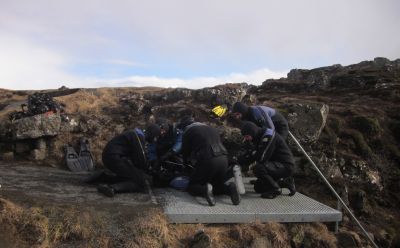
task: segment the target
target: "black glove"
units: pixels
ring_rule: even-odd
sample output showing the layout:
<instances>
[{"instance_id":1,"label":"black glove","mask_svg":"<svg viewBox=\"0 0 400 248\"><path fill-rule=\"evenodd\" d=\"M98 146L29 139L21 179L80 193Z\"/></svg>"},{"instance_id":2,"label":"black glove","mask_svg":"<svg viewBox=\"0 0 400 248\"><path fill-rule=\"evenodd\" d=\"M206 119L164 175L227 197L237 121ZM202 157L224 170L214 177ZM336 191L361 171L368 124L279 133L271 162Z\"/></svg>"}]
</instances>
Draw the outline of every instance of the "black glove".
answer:
<instances>
[{"instance_id":1,"label":"black glove","mask_svg":"<svg viewBox=\"0 0 400 248\"><path fill-rule=\"evenodd\" d=\"M254 160L253 151L251 150L245 150L247 151L242 151L239 153L237 161L239 165L243 167L244 166L249 166Z\"/></svg>"},{"instance_id":2,"label":"black glove","mask_svg":"<svg viewBox=\"0 0 400 248\"><path fill-rule=\"evenodd\" d=\"M172 156L176 154L171 150L165 153L165 154L160 157L160 161L162 162L167 160Z\"/></svg>"},{"instance_id":3,"label":"black glove","mask_svg":"<svg viewBox=\"0 0 400 248\"><path fill-rule=\"evenodd\" d=\"M236 165L239 164L238 160L236 156L232 156L234 157L229 157L228 160L228 164L234 166L232 165Z\"/></svg>"},{"instance_id":4,"label":"black glove","mask_svg":"<svg viewBox=\"0 0 400 248\"><path fill-rule=\"evenodd\" d=\"M152 175L156 174L160 174L159 173L161 169L160 162L158 160L154 160L150 162L150 172Z\"/></svg>"}]
</instances>

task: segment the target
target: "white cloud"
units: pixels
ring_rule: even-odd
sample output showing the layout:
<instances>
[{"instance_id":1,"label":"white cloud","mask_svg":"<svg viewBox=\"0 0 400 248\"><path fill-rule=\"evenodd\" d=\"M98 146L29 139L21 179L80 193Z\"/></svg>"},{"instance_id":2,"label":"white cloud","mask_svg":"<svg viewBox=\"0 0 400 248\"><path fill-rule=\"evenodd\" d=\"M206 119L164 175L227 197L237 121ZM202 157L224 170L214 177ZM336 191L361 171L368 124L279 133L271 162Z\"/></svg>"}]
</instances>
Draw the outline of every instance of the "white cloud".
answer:
<instances>
[{"instance_id":1,"label":"white cloud","mask_svg":"<svg viewBox=\"0 0 400 248\"><path fill-rule=\"evenodd\" d=\"M0 75L0 88L17 89L45 89L58 88L64 85L68 87L130 87L152 86L163 87L176 87L197 88L208 87L224 83L237 83L246 82L254 84L259 84L269 78L278 78L286 76L286 71L280 72L276 72L266 69L262 69L246 73L232 73L228 75L215 77L199 77L184 79L175 77L171 78L167 78L158 76L142 76L136 75L120 78L110 79L72 75L64 70L74 61L53 51L28 42L17 37L9 35L0 35L0 68L2 68ZM130 66L145 66L145 65L131 61L115 59L105 62Z\"/></svg>"},{"instance_id":2,"label":"white cloud","mask_svg":"<svg viewBox=\"0 0 400 248\"><path fill-rule=\"evenodd\" d=\"M76 80L76 77L70 75L64 72L63 68L67 63L66 58L46 48L41 47L24 40L17 37L4 35L0 34L0 88L23 89L42 89L60 87L59 83L67 81Z\"/></svg>"},{"instance_id":3,"label":"white cloud","mask_svg":"<svg viewBox=\"0 0 400 248\"><path fill-rule=\"evenodd\" d=\"M212 77L198 77L186 79L174 78L165 78L154 76L134 76L104 81L97 79L92 79L92 82L97 81L101 86L110 87L139 87L145 86L168 87L182 87L195 89L214 86L218 84L231 83L240 83L244 82L256 85L260 85L264 81L267 79L273 78L277 79L282 77L286 77L287 71L278 72L274 72L268 69L261 69L246 74L244 73L232 73L228 75L224 76Z\"/></svg>"},{"instance_id":4,"label":"white cloud","mask_svg":"<svg viewBox=\"0 0 400 248\"><path fill-rule=\"evenodd\" d=\"M119 65L135 67L145 67L149 65L146 65L146 64L133 61L120 59L112 59L108 60L104 60L104 63Z\"/></svg>"},{"instance_id":5,"label":"white cloud","mask_svg":"<svg viewBox=\"0 0 400 248\"><path fill-rule=\"evenodd\" d=\"M93 57L97 59L112 58L114 53L141 54L163 57L184 65L198 66L212 59L219 59L228 65L240 60L250 63L251 60L263 61L264 65L255 67L278 68L320 66L338 63L353 63L379 56L385 56L391 59L400 57L400 37L397 30L400 24L399 1L391 0L378 1L374 0L340 0L329 2L316 0L282 1L255 0L250 2L230 0L220 1L207 0L201 1L174 0L168 1L137 1L131 0L109 1L79 0L61 1L41 0L20 2L3 0L0 4L0 28L40 39L48 46L57 47L72 55ZM141 61L141 59L135 58L128 60Z\"/></svg>"},{"instance_id":6,"label":"white cloud","mask_svg":"<svg viewBox=\"0 0 400 248\"><path fill-rule=\"evenodd\" d=\"M205 84L243 81L258 83L274 75L274 71L282 71L292 68L311 68L339 63L348 64L372 59L378 55L393 59L400 58L399 13L400 1L394 0L339 0L330 2L315 0L281 1L257 0L249 2L236 0L204 1L177 0L157 1L120 0L116 1L79 0L59 1L46 0L24 1L0 0L0 86L20 89L58 87L65 82L76 87L95 87L101 82L108 84L154 84L166 86L188 86ZM98 78L94 74L116 78L112 81ZM153 77L136 76L128 77L129 74L157 75ZM210 77L194 77L189 75L210 75ZM264 70L254 71L258 68L268 68L272 71ZM187 80L179 79L183 74ZM249 73L229 73L244 71ZM285 75L279 72L278 77ZM223 74L227 76L211 76Z\"/></svg>"}]
</instances>

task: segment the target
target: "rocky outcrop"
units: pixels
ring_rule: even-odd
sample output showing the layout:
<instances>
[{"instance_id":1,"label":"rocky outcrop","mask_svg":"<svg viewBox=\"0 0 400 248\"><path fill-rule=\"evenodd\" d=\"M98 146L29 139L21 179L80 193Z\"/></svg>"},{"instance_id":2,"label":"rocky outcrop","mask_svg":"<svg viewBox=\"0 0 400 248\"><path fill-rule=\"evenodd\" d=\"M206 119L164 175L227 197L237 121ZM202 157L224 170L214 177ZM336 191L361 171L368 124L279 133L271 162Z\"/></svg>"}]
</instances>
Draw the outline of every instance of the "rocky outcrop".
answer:
<instances>
[{"instance_id":1,"label":"rocky outcrop","mask_svg":"<svg viewBox=\"0 0 400 248\"><path fill-rule=\"evenodd\" d=\"M313 89L324 89L330 86L330 81L333 75L339 71L344 67L338 64L327 67L323 67L310 70L300 69L294 69L289 72L287 76L287 80L294 82L304 82L308 88Z\"/></svg>"},{"instance_id":2,"label":"rocky outcrop","mask_svg":"<svg viewBox=\"0 0 400 248\"><path fill-rule=\"evenodd\" d=\"M364 61L354 65L344 66L338 64L330 66L317 68L309 70L307 69L294 69L289 72L286 78L277 80L269 79L263 82L263 87L267 89L275 89L273 90L283 89L290 92L303 91L342 91L345 89L364 89L387 88L399 83L400 69L400 61L399 59L392 61L382 57L378 57L371 61Z\"/></svg>"},{"instance_id":3,"label":"rocky outcrop","mask_svg":"<svg viewBox=\"0 0 400 248\"><path fill-rule=\"evenodd\" d=\"M46 113L44 114L36 115L12 121L12 125L14 138L18 140L27 139L33 139L45 136L54 136L58 134L60 129L61 122L61 118L59 113L52 113L50 114Z\"/></svg>"},{"instance_id":4,"label":"rocky outcrop","mask_svg":"<svg viewBox=\"0 0 400 248\"><path fill-rule=\"evenodd\" d=\"M309 144L317 141L326 123L326 121L329 111L328 105L324 104L318 104L298 103L296 104L292 103L290 104L286 104L280 107L281 111L285 114L288 121L289 127L294 136L298 139L300 143L305 144Z\"/></svg>"}]
</instances>

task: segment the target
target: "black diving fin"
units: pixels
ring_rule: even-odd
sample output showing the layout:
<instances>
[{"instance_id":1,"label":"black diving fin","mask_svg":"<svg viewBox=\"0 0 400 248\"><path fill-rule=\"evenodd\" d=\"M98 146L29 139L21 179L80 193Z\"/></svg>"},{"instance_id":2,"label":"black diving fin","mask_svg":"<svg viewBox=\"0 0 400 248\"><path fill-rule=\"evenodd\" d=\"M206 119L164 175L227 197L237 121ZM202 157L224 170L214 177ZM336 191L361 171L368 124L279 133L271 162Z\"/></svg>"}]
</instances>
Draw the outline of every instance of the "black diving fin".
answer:
<instances>
[{"instance_id":1,"label":"black diving fin","mask_svg":"<svg viewBox=\"0 0 400 248\"><path fill-rule=\"evenodd\" d=\"M78 155L73 147L69 144L64 146L65 156L66 165L71 171L75 172L82 171L80 161Z\"/></svg>"},{"instance_id":2,"label":"black diving fin","mask_svg":"<svg viewBox=\"0 0 400 248\"><path fill-rule=\"evenodd\" d=\"M80 140L80 144L79 159L82 169L83 170L87 171L91 171L95 168L93 156L90 150L90 144L88 139L84 137L83 136Z\"/></svg>"}]
</instances>

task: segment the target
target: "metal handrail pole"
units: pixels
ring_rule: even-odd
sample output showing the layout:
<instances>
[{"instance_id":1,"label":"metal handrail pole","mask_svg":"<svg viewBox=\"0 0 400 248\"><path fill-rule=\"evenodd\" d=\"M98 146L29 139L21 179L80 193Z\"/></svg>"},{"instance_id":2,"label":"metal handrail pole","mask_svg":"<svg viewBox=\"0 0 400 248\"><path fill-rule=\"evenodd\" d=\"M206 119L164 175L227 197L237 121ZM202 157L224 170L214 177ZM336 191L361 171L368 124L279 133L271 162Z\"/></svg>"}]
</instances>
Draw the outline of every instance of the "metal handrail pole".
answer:
<instances>
[{"instance_id":1,"label":"metal handrail pole","mask_svg":"<svg viewBox=\"0 0 400 248\"><path fill-rule=\"evenodd\" d=\"M290 136L301 150L306 157L316 170L317 172L324 181L327 186L328 186L335 196L341 203L342 205L352 218L357 224L363 232L364 234L373 245L374 247L379 248L375 243L372 238L351 211L347 206L343 200L335 190L326 178L313 161L304 149L299 142L291 132L289 131Z\"/></svg>"}]
</instances>

